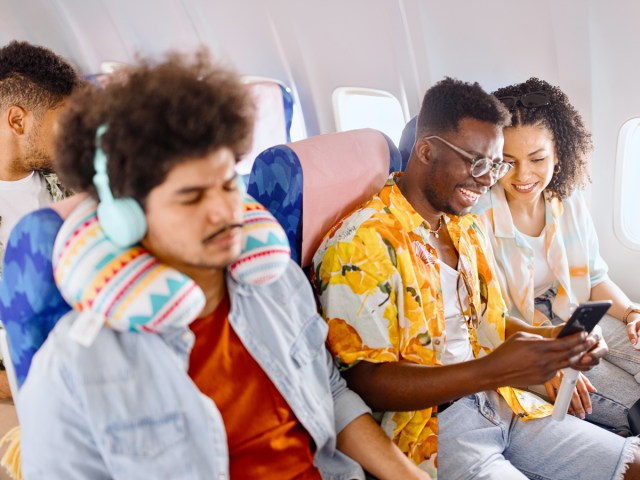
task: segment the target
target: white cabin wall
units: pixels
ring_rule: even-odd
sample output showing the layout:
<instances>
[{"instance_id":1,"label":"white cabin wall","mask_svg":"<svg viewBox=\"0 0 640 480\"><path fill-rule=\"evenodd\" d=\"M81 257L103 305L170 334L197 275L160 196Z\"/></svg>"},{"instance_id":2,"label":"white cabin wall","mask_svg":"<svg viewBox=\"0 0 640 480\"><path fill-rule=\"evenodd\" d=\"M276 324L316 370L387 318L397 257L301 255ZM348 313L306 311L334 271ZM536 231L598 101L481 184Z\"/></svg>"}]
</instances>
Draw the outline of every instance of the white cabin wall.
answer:
<instances>
[{"instance_id":1,"label":"white cabin wall","mask_svg":"<svg viewBox=\"0 0 640 480\"><path fill-rule=\"evenodd\" d=\"M592 175L593 179L591 211L599 238L601 254L610 266L610 275L634 301L640 301L640 283L637 276L640 271L640 252L627 248L614 233L613 204L615 200L615 162L618 133L624 122L631 118L640 116L640 64L638 60L638 47L640 43L640 30L637 25L640 20L640 3L635 1L615 0L606 3L594 0L589 1L590 38L592 93L594 154L592 160ZM636 205L637 216L640 222L640 205Z\"/></svg>"},{"instance_id":2,"label":"white cabin wall","mask_svg":"<svg viewBox=\"0 0 640 480\"><path fill-rule=\"evenodd\" d=\"M407 50L402 33L402 16L396 3L385 1L353 0L346 2L339 0L327 0L323 2L301 2L281 1L276 4L285 11L272 11L273 20L281 36L283 49L290 62L297 84L310 135L335 131L335 124L331 101L332 90L341 86L355 86L382 89L390 92L402 101L406 96L403 79L412 66L410 57L398 54Z\"/></svg>"}]
</instances>

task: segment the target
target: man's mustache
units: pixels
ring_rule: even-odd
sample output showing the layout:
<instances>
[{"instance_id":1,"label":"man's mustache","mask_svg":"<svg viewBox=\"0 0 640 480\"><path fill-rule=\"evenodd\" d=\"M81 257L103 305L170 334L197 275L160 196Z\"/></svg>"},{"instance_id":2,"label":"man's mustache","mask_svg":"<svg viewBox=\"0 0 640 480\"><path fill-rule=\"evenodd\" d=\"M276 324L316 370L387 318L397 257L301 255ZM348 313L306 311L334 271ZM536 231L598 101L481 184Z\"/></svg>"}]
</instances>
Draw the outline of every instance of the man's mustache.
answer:
<instances>
[{"instance_id":1,"label":"man's mustache","mask_svg":"<svg viewBox=\"0 0 640 480\"><path fill-rule=\"evenodd\" d=\"M224 225L207 237L203 240L203 243L207 243L211 241L217 237L218 236L227 232L232 229L237 228L241 228L243 227L243 223L230 223Z\"/></svg>"}]
</instances>

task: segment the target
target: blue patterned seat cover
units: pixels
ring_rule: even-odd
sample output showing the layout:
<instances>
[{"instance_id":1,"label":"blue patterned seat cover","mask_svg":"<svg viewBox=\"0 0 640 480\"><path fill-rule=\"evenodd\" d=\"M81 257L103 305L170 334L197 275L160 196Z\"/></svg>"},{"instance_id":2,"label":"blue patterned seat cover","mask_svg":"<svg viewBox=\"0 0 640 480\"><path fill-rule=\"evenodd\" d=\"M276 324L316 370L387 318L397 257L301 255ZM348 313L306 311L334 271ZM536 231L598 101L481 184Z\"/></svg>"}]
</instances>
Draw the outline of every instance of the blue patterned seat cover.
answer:
<instances>
[{"instance_id":1,"label":"blue patterned seat cover","mask_svg":"<svg viewBox=\"0 0 640 480\"><path fill-rule=\"evenodd\" d=\"M52 266L52 253L55 239L63 223L58 213L51 209L42 209L25 216L13 229L8 243L4 261L4 278L0 285L0 315L9 339L11 355L19 387L26 378L33 356L43 343L61 316L71 310L61 295L54 282Z\"/></svg>"}]
</instances>

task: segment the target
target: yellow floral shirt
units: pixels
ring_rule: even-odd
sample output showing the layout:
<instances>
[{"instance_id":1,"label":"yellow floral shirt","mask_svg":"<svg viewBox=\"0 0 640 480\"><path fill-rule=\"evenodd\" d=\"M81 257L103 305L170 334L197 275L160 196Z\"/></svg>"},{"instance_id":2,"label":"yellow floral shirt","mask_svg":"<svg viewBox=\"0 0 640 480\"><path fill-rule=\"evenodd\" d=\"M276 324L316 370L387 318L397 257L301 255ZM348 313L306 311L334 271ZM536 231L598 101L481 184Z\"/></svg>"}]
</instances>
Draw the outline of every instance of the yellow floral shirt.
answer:
<instances>
[{"instance_id":1,"label":"yellow floral shirt","mask_svg":"<svg viewBox=\"0 0 640 480\"><path fill-rule=\"evenodd\" d=\"M378 194L332 228L323 241L313 260L313 276L324 316L329 326L328 345L338 363L344 370L362 360L378 363L404 361L425 365L440 365L445 348L444 308L436 250L429 243L429 224L418 214L404 197L395 182L401 173L392 175ZM470 284L471 300L480 316L478 329L469 328L470 340L475 357L486 355L504 341L506 308L502 298L491 260L487 258L484 235L474 215L447 216L446 226L460 258L459 264ZM435 477L437 464L437 408L428 408L419 412L384 412L382 427L414 462ZM498 390L514 411L524 420L551 414L551 406L527 392L505 387Z\"/></svg>"}]
</instances>

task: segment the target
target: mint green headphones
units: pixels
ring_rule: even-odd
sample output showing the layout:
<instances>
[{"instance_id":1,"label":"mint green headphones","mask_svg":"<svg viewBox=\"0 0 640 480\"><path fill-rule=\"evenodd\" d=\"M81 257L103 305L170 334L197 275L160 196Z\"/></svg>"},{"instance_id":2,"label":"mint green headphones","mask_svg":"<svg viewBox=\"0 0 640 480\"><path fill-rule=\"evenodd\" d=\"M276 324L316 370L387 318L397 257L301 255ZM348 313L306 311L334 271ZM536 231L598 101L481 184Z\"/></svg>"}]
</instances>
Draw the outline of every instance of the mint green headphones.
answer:
<instances>
[{"instance_id":1,"label":"mint green headphones","mask_svg":"<svg viewBox=\"0 0 640 480\"><path fill-rule=\"evenodd\" d=\"M96 149L94 161L95 174L93 178L93 182L96 188L100 202L97 211L98 220L107 237L116 245L123 248L131 246L137 243L144 237L147 227L145 215L139 203L132 198L114 198L109 185L109 178L107 172L107 158L101 146L103 136L109 128L105 125L101 125L96 132Z\"/></svg>"}]
</instances>

